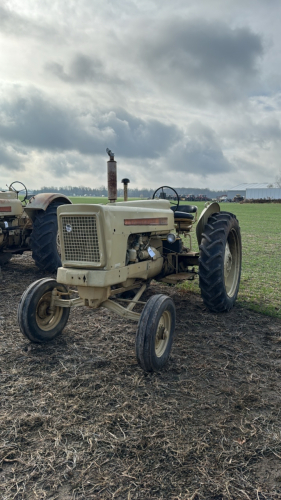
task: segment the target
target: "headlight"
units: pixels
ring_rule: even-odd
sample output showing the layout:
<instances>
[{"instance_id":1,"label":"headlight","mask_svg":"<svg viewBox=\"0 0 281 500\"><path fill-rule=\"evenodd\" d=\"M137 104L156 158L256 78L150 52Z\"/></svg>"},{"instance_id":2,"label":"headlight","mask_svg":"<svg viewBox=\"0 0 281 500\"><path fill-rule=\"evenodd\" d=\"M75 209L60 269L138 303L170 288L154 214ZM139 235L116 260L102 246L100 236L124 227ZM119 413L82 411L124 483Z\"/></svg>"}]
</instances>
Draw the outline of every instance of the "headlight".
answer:
<instances>
[{"instance_id":1,"label":"headlight","mask_svg":"<svg viewBox=\"0 0 281 500\"><path fill-rule=\"evenodd\" d=\"M169 235L168 233L167 240L170 244L173 244L176 240L176 235L174 233L170 233Z\"/></svg>"}]
</instances>

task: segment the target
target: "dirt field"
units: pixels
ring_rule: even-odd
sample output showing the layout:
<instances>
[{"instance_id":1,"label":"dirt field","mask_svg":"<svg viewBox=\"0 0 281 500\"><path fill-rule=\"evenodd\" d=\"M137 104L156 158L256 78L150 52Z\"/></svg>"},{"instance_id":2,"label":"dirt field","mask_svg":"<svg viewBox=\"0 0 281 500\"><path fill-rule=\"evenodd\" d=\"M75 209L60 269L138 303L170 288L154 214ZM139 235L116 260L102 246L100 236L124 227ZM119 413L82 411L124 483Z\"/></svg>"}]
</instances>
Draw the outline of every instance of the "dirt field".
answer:
<instances>
[{"instance_id":1,"label":"dirt field","mask_svg":"<svg viewBox=\"0 0 281 500\"><path fill-rule=\"evenodd\" d=\"M280 406L281 384L281 321L236 307L228 314L213 314L204 309L200 296L153 283L148 293L165 293L173 297L177 312L176 335L171 357L166 369L158 374L145 374L137 365L134 348L136 324L118 317L109 311L78 308L72 311L64 333L49 345L32 344L19 333L16 314L20 296L30 283L44 276L34 265L29 254L15 258L2 271L0 302L1 405L0 488L2 500L58 499L173 500L204 500L245 499L262 500L281 499L281 422Z\"/></svg>"}]
</instances>

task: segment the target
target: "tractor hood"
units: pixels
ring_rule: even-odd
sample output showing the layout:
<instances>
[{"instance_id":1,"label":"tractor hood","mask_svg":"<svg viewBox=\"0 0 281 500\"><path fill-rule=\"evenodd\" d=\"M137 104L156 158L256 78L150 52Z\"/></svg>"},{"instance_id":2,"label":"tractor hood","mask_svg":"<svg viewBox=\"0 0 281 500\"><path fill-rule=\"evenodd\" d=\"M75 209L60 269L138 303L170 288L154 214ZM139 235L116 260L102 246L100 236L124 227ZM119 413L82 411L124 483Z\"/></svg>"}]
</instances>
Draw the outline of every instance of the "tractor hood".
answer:
<instances>
[{"instance_id":1,"label":"tractor hood","mask_svg":"<svg viewBox=\"0 0 281 500\"><path fill-rule=\"evenodd\" d=\"M65 205L58 208L58 222L62 255L62 266L67 267L74 267L116 269L125 266L127 246L129 236L142 234L164 236L174 230L174 215L167 200L142 200L129 202L111 203L107 205Z\"/></svg>"}]
</instances>

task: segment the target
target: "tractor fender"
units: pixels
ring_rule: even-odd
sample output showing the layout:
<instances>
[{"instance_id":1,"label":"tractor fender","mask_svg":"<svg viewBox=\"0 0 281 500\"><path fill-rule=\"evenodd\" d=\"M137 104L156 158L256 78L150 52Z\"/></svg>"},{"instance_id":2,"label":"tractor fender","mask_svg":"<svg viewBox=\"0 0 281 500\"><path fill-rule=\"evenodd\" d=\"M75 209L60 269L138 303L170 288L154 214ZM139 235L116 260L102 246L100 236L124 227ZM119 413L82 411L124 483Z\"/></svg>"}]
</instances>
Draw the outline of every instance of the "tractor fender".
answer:
<instances>
[{"instance_id":1,"label":"tractor fender","mask_svg":"<svg viewBox=\"0 0 281 500\"><path fill-rule=\"evenodd\" d=\"M33 221L37 212L41 210L45 211L51 203L55 201L64 204L72 204L71 200L66 196L62 194L58 193L40 193L30 198L29 202L24 209L25 212Z\"/></svg>"},{"instance_id":2,"label":"tractor fender","mask_svg":"<svg viewBox=\"0 0 281 500\"><path fill-rule=\"evenodd\" d=\"M201 244L202 234L204 230L204 228L207 222L209 217L214 213L219 213L220 211L220 205L216 202L211 202L204 208L199 218L196 228L196 233L198 244L199 245Z\"/></svg>"}]
</instances>

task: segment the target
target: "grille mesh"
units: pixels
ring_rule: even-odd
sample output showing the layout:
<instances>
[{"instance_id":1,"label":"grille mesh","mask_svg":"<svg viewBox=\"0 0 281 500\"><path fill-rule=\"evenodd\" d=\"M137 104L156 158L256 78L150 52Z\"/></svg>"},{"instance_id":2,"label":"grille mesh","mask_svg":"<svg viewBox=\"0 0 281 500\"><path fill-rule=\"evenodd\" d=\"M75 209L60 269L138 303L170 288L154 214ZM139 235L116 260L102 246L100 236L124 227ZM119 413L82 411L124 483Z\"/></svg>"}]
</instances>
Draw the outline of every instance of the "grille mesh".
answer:
<instances>
[{"instance_id":1,"label":"grille mesh","mask_svg":"<svg viewBox=\"0 0 281 500\"><path fill-rule=\"evenodd\" d=\"M95 214L90 216L62 216L62 229L65 254L65 261L75 261L96 263L100 264L100 252L98 238L96 218Z\"/></svg>"}]
</instances>

